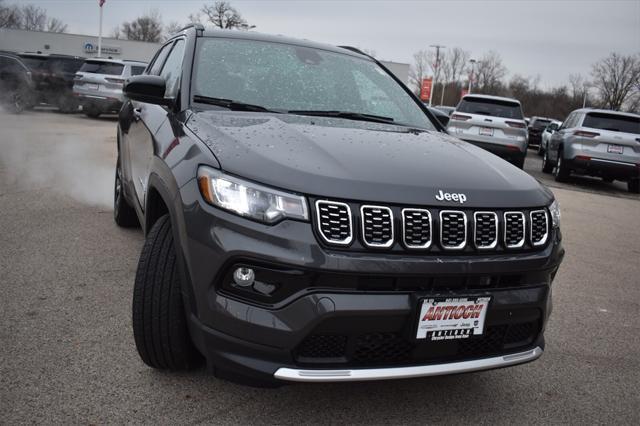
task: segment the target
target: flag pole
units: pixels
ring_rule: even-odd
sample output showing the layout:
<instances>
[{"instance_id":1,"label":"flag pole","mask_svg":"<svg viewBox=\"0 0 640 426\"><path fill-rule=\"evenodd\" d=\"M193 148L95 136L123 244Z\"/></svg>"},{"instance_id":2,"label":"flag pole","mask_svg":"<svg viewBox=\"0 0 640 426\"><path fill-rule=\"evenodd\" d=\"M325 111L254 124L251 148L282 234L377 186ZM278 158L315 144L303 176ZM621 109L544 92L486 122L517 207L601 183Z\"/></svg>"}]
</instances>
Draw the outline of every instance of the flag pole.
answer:
<instances>
[{"instance_id":1,"label":"flag pole","mask_svg":"<svg viewBox=\"0 0 640 426\"><path fill-rule=\"evenodd\" d=\"M99 27L98 48L98 57L101 57L102 49L102 32L103 12L103 2L100 2L99 5L100 12L99 15Z\"/></svg>"}]
</instances>

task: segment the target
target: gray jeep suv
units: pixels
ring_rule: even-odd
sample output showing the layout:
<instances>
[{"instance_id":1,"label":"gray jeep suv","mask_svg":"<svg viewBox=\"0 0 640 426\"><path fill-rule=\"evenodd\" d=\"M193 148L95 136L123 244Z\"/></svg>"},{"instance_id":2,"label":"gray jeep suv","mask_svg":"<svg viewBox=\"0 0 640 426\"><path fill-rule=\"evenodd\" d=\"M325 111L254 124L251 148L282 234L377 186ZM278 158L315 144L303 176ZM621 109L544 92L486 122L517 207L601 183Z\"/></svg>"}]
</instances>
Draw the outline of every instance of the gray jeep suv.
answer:
<instances>
[{"instance_id":1,"label":"gray jeep suv","mask_svg":"<svg viewBox=\"0 0 640 426\"><path fill-rule=\"evenodd\" d=\"M447 129L449 134L485 149L511 162L519 168L523 168L528 146L528 136L527 125L524 119L520 102L514 99L485 95L474 94L464 96L456 108L455 112L451 114Z\"/></svg>"},{"instance_id":2,"label":"gray jeep suv","mask_svg":"<svg viewBox=\"0 0 640 426\"><path fill-rule=\"evenodd\" d=\"M157 369L178 369L196 366L203 358L216 375L255 384L392 379L466 372L510 366L535 360L543 353L545 325L551 311L552 282L563 257L558 208L552 193L527 174L482 149L449 136L416 96L378 61L356 50L243 31L208 31L194 25L165 42L143 75L130 78L123 89L128 98L119 114L114 206L115 221L122 226L142 225L145 237L133 291L133 327L136 346L143 362Z\"/></svg>"},{"instance_id":3,"label":"gray jeep suv","mask_svg":"<svg viewBox=\"0 0 640 426\"><path fill-rule=\"evenodd\" d=\"M627 182L629 192L640 193L640 115L607 110L591 109L587 108L577 110L571 113L559 129L551 135L548 147L544 152L542 167L543 172L549 173L553 172L556 180L565 182L572 173L601 177L606 181L621 180Z\"/></svg>"}]
</instances>

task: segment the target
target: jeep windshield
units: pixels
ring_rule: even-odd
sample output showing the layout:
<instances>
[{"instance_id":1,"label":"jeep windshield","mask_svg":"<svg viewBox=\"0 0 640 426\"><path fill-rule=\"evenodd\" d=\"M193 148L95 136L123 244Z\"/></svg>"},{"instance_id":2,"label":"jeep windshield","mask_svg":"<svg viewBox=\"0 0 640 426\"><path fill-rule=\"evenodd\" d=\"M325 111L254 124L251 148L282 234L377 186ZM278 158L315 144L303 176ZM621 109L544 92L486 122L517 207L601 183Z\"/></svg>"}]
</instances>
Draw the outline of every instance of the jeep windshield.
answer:
<instances>
[{"instance_id":1,"label":"jeep windshield","mask_svg":"<svg viewBox=\"0 0 640 426\"><path fill-rule=\"evenodd\" d=\"M217 38L200 38L197 42L197 55L195 60L192 91L195 101L208 99L222 99L229 105L216 105L233 109L233 105L251 105L250 110L274 111L300 115L321 116L344 119L396 124L424 129L435 130L434 126L423 111L398 83L372 60L347 53L341 53L310 47L272 42L239 39Z\"/></svg>"}]
</instances>

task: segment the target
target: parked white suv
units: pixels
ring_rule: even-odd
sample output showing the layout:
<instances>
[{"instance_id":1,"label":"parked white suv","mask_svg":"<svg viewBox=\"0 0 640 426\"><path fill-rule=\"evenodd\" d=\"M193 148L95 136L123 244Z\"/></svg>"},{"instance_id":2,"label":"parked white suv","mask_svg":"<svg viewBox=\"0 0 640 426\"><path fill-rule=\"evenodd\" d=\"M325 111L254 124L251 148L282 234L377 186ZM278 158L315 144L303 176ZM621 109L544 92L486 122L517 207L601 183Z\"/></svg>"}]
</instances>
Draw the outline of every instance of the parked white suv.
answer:
<instances>
[{"instance_id":1,"label":"parked white suv","mask_svg":"<svg viewBox=\"0 0 640 426\"><path fill-rule=\"evenodd\" d=\"M117 113L124 102L124 96L122 90L124 82L129 77L142 74L147 64L143 62L136 61L95 58L97 59L87 59L75 76L73 90L74 94L78 97L83 111L87 116L95 118L104 113Z\"/></svg>"},{"instance_id":2,"label":"parked white suv","mask_svg":"<svg viewBox=\"0 0 640 426\"><path fill-rule=\"evenodd\" d=\"M497 155L519 167L523 167L528 145L528 133L520 102L514 99L501 97L474 94L464 96L451 116L447 128L449 134L485 149Z\"/></svg>"},{"instance_id":3,"label":"parked white suv","mask_svg":"<svg viewBox=\"0 0 640 426\"><path fill-rule=\"evenodd\" d=\"M560 128L550 138L548 149L544 152L542 170L547 173L553 172L557 181L566 181L571 173L600 177L606 181L620 180L628 182L628 191L634 193L640 193L640 115L607 110L586 108L577 110L571 113Z\"/></svg>"}]
</instances>

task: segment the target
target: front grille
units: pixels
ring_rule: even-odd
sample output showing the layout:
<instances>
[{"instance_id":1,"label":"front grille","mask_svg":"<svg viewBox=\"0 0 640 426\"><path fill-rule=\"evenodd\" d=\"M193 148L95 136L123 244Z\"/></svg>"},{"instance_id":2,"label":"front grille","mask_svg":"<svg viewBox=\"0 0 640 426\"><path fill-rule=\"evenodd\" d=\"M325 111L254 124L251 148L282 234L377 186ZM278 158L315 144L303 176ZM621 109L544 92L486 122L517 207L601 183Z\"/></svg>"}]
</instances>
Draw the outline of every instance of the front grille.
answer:
<instances>
[{"instance_id":1,"label":"front grille","mask_svg":"<svg viewBox=\"0 0 640 426\"><path fill-rule=\"evenodd\" d=\"M417 208L391 205L387 206L323 200L314 201L316 208L315 231L322 243L355 251L362 251L373 249L394 252L428 252L436 254L447 252L453 253L492 252L540 250L548 244L552 234L550 215L548 210L542 208L509 210L505 209L487 210L440 210L436 208Z\"/></svg>"},{"instance_id":2,"label":"front grille","mask_svg":"<svg viewBox=\"0 0 640 426\"><path fill-rule=\"evenodd\" d=\"M466 245L467 229L466 216L464 212L458 211L450 211L446 210L440 212L440 238L441 244L444 249L462 249Z\"/></svg>"},{"instance_id":3,"label":"front grille","mask_svg":"<svg viewBox=\"0 0 640 426\"><path fill-rule=\"evenodd\" d=\"M505 246L508 248L519 248L523 246L525 241L525 215L521 212L504 212L504 236Z\"/></svg>"},{"instance_id":4,"label":"front grille","mask_svg":"<svg viewBox=\"0 0 640 426\"><path fill-rule=\"evenodd\" d=\"M323 334L315 334L304 340L297 351L297 356L300 358L339 358L345 355L347 336L343 335Z\"/></svg>"},{"instance_id":5,"label":"front grille","mask_svg":"<svg viewBox=\"0 0 640 426\"><path fill-rule=\"evenodd\" d=\"M295 361L305 364L333 365L337 367L341 365L361 366L370 365L381 365L388 366L418 364L428 362L443 362L475 358L500 354L507 351L523 349L530 346L536 339L540 330L540 321L538 319L528 322L488 325L481 336L464 339L434 342L414 339L401 332L369 332L362 334L313 334L307 337L294 352Z\"/></svg>"},{"instance_id":6,"label":"front grille","mask_svg":"<svg viewBox=\"0 0 640 426\"><path fill-rule=\"evenodd\" d=\"M534 246L540 246L545 244L548 236L548 219L547 214L545 210L538 210L530 212L530 232L531 244Z\"/></svg>"},{"instance_id":7,"label":"front grille","mask_svg":"<svg viewBox=\"0 0 640 426\"><path fill-rule=\"evenodd\" d=\"M384 207L367 205L361 207L362 232L362 237L365 244L370 247L389 247L394 243L393 214L390 208Z\"/></svg>"},{"instance_id":8,"label":"front grille","mask_svg":"<svg viewBox=\"0 0 640 426\"><path fill-rule=\"evenodd\" d=\"M498 221L497 214L493 212L475 212L474 215L474 239L475 247L479 249L492 249L497 245L498 237Z\"/></svg>"},{"instance_id":9,"label":"front grille","mask_svg":"<svg viewBox=\"0 0 640 426\"><path fill-rule=\"evenodd\" d=\"M426 249L432 244L432 220L430 212L428 210L420 209L402 209L403 233L403 240L406 247L413 249Z\"/></svg>"},{"instance_id":10,"label":"front grille","mask_svg":"<svg viewBox=\"0 0 640 426\"><path fill-rule=\"evenodd\" d=\"M350 244L353 238L351 212L349 205L343 203L319 200L316 204L317 217L320 234L326 242L333 244L344 245Z\"/></svg>"},{"instance_id":11,"label":"front grille","mask_svg":"<svg viewBox=\"0 0 640 426\"><path fill-rule=\"evenodd\" d=\"M356 348L353 355L353 361L360 363L393 362L406 361L409 357L412 349L412 345L395 333L371 333L356 337Z\"/></svg>"}]
</instances>

